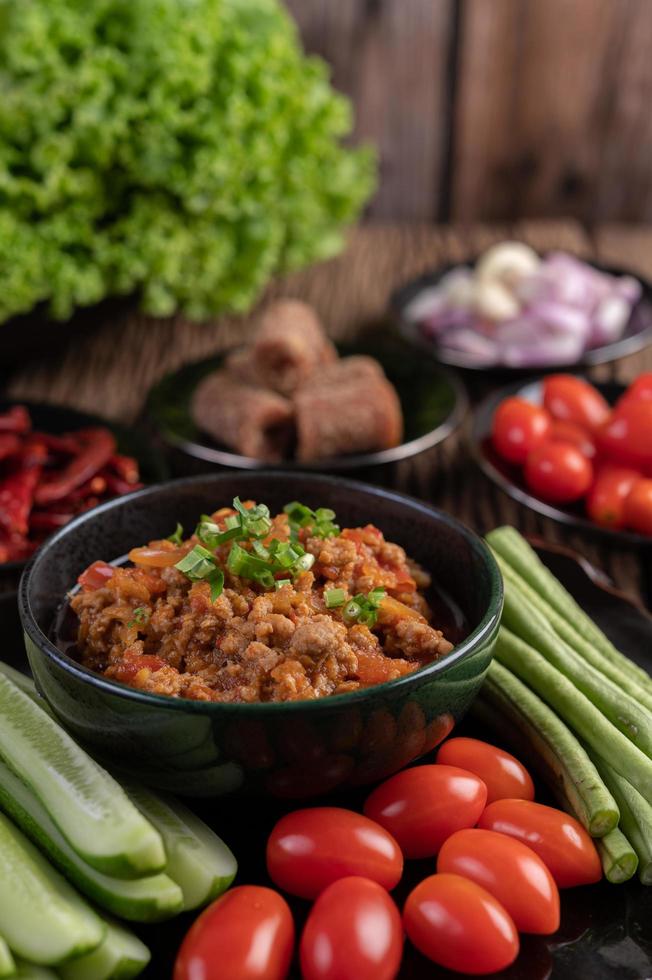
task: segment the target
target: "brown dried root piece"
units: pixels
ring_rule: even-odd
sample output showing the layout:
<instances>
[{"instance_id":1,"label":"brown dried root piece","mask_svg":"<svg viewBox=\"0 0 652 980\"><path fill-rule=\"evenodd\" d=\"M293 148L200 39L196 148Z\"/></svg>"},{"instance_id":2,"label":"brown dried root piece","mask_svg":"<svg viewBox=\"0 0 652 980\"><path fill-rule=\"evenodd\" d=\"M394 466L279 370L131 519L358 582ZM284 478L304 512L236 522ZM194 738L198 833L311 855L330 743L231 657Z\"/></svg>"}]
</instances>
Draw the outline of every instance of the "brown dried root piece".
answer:
<instances>
[{"instance_id":1,"label":"brown dried root piece","mask_svg":"<svg viewBox=\"0 0 652 980\"><path fill-rule=\"evenodd\" d=\"M297 391L294 399L297 431L297 459L305 461L390 448L398 444L402 436L402 415L397 393L373 358L353 357L337 361L317 373Z\"/></svg>"},{"instance_id":2,"label":"brown dried root piece","mask_svg":"<svg viewBox=\"0 0 652 980\"><path fill-rule=\"evenodd\" d=\"M224 369L209 375L199 384L192 398L191 412L195 423L214 439L243 455L271 462L278 462L289 454L294 434L293 408L290 402L275 392L240 381Z\"/></svg>"},{"instance_id":3,"label":"brown dried root piece","mask_svg":"<svg viewBox=\"0 0 652 980\"><path fill-rule=\"evenodd\" d=\"M283 299L270 304L262 313L257 334L252 347L252 360L245 370L254 370L261 384L284 394L291 394L321 366L335 360L337 356L333 346L326 337L316 314L309 306L299 300ZM240 368L246 363L241 359Z\"/></svg>"}]
</instances>

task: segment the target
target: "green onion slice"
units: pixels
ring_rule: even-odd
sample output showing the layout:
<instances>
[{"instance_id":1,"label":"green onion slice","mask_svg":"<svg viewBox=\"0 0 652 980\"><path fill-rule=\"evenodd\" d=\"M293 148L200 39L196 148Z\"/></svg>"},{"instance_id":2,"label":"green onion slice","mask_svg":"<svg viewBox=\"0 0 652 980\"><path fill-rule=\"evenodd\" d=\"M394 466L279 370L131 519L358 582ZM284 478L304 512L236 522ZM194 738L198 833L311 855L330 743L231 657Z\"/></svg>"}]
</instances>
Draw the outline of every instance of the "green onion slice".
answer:
<instances>
[{"instance_id":1,"label":"green onion slice","mask_svg":"<svg viewBox=\"0 0 652 980\"><path fill-rule=\"evenodd\" d=\"M343 612L343 617L346 622L351 623L357 622L357 623L371 627L377 622L378 614L378 610L382 601L386 594L386 590L381 587L376 587L369 592L366 596L362 593L358 594L350 600L345 606Z\"/></svg>"},{"instance_id":2,"label":"green onion slice","mask_svg":"<svg viewBox=\"0 0 652 980\"><path fill-rule=\"evenodd\" d=\"M224 572L218 566L214 555L201 545L197 545L174 566L191 581L207 581L210 586L211 601L213 602L222 594L224 583Z\"/></svg>"},{"instance_id":3,"label":"green onion slice","mask_svg":"<svg viewBox=\"0 0 652 980\"><path fill-rule=\"evenodd\" d=\"M343 605L346 600L346 590L339 588L333 588L335 589L330 589L324 592L325 603L327 608L335 608Z\"/></svg>"},{"instance_id":4,"label":"green onion slice","mask_svg":"<svg viewBox=\"0 0 652 980\"><path fill-rule=\"evenodd\" d=\"M284 506L284 511L288 516L292 536L296 538L300 529L305 528L310 528L310 534L315 537L326 538L339 535L340 529L334 521L336 516L335 512L329 508L319 508L314 511L297 500Z\"/></svg>"},{"instance_id":5,"label":"green onion slice","mask_svg":"<svg viewBox=\"0 0 652 980\"><path fill-rule=\"evenodd\" d=\"M175 532L168 537L167 540L178 546L182 544L184 531L183 527L181 523L177 522Z\"/></svg>"}]
</instances>

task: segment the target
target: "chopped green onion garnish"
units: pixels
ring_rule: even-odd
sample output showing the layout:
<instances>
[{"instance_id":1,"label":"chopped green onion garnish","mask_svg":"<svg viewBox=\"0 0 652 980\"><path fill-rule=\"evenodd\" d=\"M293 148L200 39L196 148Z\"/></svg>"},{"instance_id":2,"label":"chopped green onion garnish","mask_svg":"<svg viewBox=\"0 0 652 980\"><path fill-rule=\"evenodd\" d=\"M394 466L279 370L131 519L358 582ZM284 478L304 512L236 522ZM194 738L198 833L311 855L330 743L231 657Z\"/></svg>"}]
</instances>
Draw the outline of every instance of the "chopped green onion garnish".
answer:
<instances>
[{"instance_id":1,"label":"chopped green onion garnish","mask_svg":"<svg viewBox=\"0 0 652 980\"><path fill-rule=\"evenodd\" d=\"M378 617L378 610L381 603L386 594L386 590L381 587L376 587L365 596L363 593L358 594L345 605L343 612L343 617L348 623L356 622L369 627L375 625Z\"/></svg>"},{"instance_id":2,"label":"chopped green onion garnish","mask_svg":"<svg viewBox=\"0 0 652 980\"><path fill-rule=\"evenodd\" d=\"M184 530L182 524L177 521L175 532L168 537L167 540L178 546L182 543Z\"/></svg>"},{"instance_id":3,"label":"chopped green onion garnish","mask_svg":"<svg viewBox=\"0 0 652 980\"><path fill-rule=\"evenodd\" d=\"M343 605L346 599L346 590L339 588L331 589L324 592L325 603L328 608L335 608Z\"/></svg>"},{"instance_id":4,"label":"chopped green onion garnish","mask_svg":"<svg viewBox=\"0 0 652 980\"><path fill-rule=\"evenodd\" d=\"M275 588L277 591L286 585L292 585L291 579L282 579L280 580L275 580Z\"/></svg>"},{"instance_id":5,"label":"chopped green onion garnish","mask_svg":"<svg viewBox=\"0 0 652 980\"><path fill-rule=\"evenodd\" d=\"M142 606L134 609L133 618L128 624L129 629L130 628L137 625L143 625L147 623L150 615L150 611L148 607Z\"/></svg>"},{"instance_id":6,"label":"chopped green onion garnish","mask_svg":"<svg viewBox=\"0 0 652 980\"><path fill-rule=\"evenodd\" d=\"M328 508L318 508L315 512L300 502L296 501L285 505L284 510L288 517L292 534L295 539L300 529L305 528L310 528L310 534L315 537L325 538L339 535L340 529L338 525L333 523L336 515L334 511Z\"/></svg>"},{"instance_id":7,"label":"chopped green onion garnish","mask_svg":"<svg viewBox=\"0 0 652 980\"><path fill-rule=\"evenodd\" d=\"M217 566L215 556L209 551L200 545L196 545L189 553L174 566L191 581L207 581L210 586L211 601L215 601L222 593L224 582L224 571Z\"/></svg>"}]
</instances>

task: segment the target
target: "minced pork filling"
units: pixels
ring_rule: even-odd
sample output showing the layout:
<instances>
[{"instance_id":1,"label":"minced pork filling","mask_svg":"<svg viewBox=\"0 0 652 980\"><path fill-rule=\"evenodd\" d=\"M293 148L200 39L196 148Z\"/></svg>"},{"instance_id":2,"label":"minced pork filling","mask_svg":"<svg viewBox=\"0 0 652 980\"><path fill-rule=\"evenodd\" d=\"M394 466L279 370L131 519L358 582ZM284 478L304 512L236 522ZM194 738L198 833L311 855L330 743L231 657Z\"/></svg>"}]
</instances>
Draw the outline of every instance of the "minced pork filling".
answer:
<instances>
[{"instance_id":1,"label":"minced pork filling","mask_svg":"<svg viewBox=\"0 0 652 980\"><path fill-rule=\"evenodd\" d=\"M233 508L223 508L202 519L194 535L184 540L180 528L171 539L153 541L130 552L131 566L116 567L98 560L79 577L80 589L69 602L78 619L76 643L79 660L95 672L138 689L168 696L220 702L293 701L344 693L400 677L448 653L453 646L433 624L425 593L431 577L396 544L387 541L375 526L339 529L327 511L314 512L296 503L272 518L265 506L236 500Z\"/></svg>"}]
</instances>

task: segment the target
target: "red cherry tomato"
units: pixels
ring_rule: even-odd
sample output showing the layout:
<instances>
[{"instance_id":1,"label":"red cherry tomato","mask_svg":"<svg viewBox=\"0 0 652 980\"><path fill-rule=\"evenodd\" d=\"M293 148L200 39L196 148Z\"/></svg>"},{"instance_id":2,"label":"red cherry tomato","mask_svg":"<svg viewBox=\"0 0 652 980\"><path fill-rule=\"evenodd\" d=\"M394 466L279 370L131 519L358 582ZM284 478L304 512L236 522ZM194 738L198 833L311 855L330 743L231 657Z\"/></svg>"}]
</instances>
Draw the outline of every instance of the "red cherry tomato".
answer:
<instances>
[{"instance_id":1,"label":"red cherry tomato","mask_svg":"<svg viewBox=\"0 0 652 980\"><path fill-rule=\"evenodd\" d=\"M333 807L316 807L294 811L281 818L271 832L267 846L267 869L274 883L285 891L303 898L314 899L329 885L340 878L358 875L375 881L390 891L400 880L403 868L403 857L397 843L384 828L367 817L349 810Z\"/></svg>"},{"instance_id":2,"label":"red cherry tomato","mask_svg":"<svg viewBox=\"0 0 652 980\"><path fill-rule=\"evenodd\" d=\"M626 526L633 530L645 535L652 535L652 479L640 478L633 486L624 503L624 518Z\"/></svg>"},{"instance_id":3,"label":"red cherry tomato","mask_svg":"<svg viewBox=\"0 0 652 980\"><path fill-rule=\"evenodd\" d=\"M294 925L292 915L286 901L276 892L269 888L256 886L240 886L231 889L209 906L194 923L184 938L175 963L173 980L224 980L227 963L229 980L284 980L288 974L294 947Z\"/></svg>"},{"instance_id":4,"label":"red cherry tomato","mask_svg":"<svg viewBox=\"0 0 652 980\"><path fill-rule=\"evenodd\" d=\"M526 484L537 496L544 500L557 503L568 503L578 500L586 494L593 482L593 469L589 460L575 447L566 443L549 442L529 453L525 463L524 474Z\"/></svg>"},{"instance_id":5,"label":"red cherry tomato","mask_svg":"<svg viewBox=\"0 0 652 980\"><path fill-rule=\"evenodd\" d=\"M496 972L509 966L517 957L519 950L519 939L513 920L503 906L487 891L472 881L454 874L436 874L425 879L411 892L406 901L403 914L403 923L407 936L420 952L439 965L462 973L478 975Z\"/></svg>"},{"instance_id":6,"label":"red cherry tomato","mask_svg":"<svg viewBox=\"0 0 652 980\"><path fill-rule=\"evenodd\" d=\"M547 376L543 382L543 405L553 418L562 421L574 423L592 431L604 422L610 413L610 408L604 397L589 382L571 375L561 374Z\"/></svg>"},{"instance_id":7,"label":"red cherry tomato","mask_svg":"<svg viewBox=\"0 0 652 980\"><path fill-rule=\"evenodd\" d=\"M364 807L364 813L385 828L396 840L406 858L423 858L436 854L444 841L456 830L475 825L486 804L487 788L478 776L461 768L445 765L424 765L410 768L398 773L377 787L368 797Z\"/></svg>"},{"instance_id":8,"label":"red cherry tomato","mask_svg":"<svg viewBox=\"0 0 652 980\"><path fill-rule=\"evenodd\" d=\"M623 407L632 403L642 401L652 402L652 372L648 372L640 375L630 386L617 402L615 411L619 411Z\"/></svg>"},{"instance_id":9,"label":"red cherry tomato","mask_svg":"<svg viewBox=\"0 0 652 980\"><path fill-rule=\"evenodd\" d=\"M548 440L555 442L564 442L575 446L583 455L592 460L596 455L597 451L595 441L592 435L588 430L573 422L553 420Z\"/></svg>"},{"instance_id":10,"label":"red cherry tomato","mask_svg":"<svg viewBox=\"0 0 652 980\"><path fill-rule=\"evenodd\" d=\"M300 942L301 973L303 980L394 980L398 973L402 957L403 937L401 917L395 904L385 889L373 881L360 877L348 877L334 882L320 894L309 915Z\"/></svg>"},{"instance_id":11,"label":"red cherry tomato","mask_svg":"<svg viewBox=\"0 0 652 980\"><path fill-rule=\"evenodd\" d=\"M596 436L599 451L615 462L639 469L652 465L652 401L638 401L624 406L614 413L597 431Z\"/></svg>"},{"instance_id":12,"label":"red cherry tomato","mask_svg":"<svg viewBox=\"0 0 652 980\"><path fill-rule=\"evenodd\" d=\"M501 402L494 414L492 428L492 439L494 447L501 457L516 464L522 464L530 451L543 443L549 434L551 422L546 411L522 398L510 397Z\"/></svg>"},{"instance_id":13,"label":"red cherry tomato","mask_svg":"<svg viewBox=\"0 0 652 980\"><path fill-rule=\"evenodd\" d=\"M534 851L518 840L489 830L470 829L459 831L451 836L441 848L437 862L437 871L468 877L496 897L512 917L519 931L541 934L551 934L559 927L560 909L558 889L547 867Z\"/></svg>"},{"instance_id":14,"label":"red cherry tomato","mask_svg":"<svg viewBox=\"0 0 652 980\"><path fill-rule=\"evenodd\" d=\"M535 795L533 781L524 766L511 754L495 746L477 739L462 737L455 737L444 743L437 754L437 763L457 767L475 773L487 787L487 803L504 798L520 798L533 801Z\"/></svg>"},{"instance_id":15,"label":"red cherry tomato","mask_svg":"<svg viewBox=\"0 0 652 980\"><path fill-rule=\"evenodd\" d=\"M618 529L625 526L625 501L635 483L641 478L639 472L631 468L606 463L599 467L593 484L586 499L586 508L588 516L596 523L602 526Z\"/></svg>"},{"instance_id":16,"label":"red cherry tomato","mask_svg":"<svg viewBox=\"0 0 652 980\"><path fill-rule=\"evenodd\" d=\"M576 819L560 810L534 802L518 799L503 799L490 804L481 816L478 826L482 829L494 831L515 838L530 847L541 859L549 870L559 889L598 882L602 876L601 860L593 841L585 829Z\"/></svg>"}]
</instances>

